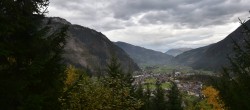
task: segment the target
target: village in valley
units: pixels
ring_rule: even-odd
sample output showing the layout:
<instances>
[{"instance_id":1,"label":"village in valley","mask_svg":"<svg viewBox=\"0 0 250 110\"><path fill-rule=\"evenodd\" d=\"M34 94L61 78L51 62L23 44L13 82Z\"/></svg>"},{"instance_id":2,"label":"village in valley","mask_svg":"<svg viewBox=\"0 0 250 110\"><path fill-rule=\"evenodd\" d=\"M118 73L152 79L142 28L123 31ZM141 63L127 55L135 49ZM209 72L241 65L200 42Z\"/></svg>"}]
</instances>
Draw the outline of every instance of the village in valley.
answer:
<instances>
[{"instance_id":1,"label":"village in valley","mask_svg":"<svg viewBox=\"0 0 250 110\"><path fill-rule=\"evenodd\" d=\"M142 72L138 73L137 72L134 76L135 81L134 82L135 85L139 85L139 84L143 85L143 90L146 91L147 87L148 86L151 91L155 91L156 87L156 83L158 83L159 82L166 93L168 93L170 90L173 82L174 83L175 83L180 91L182 93L181 94L199 99L202 98L202 94L201 92L204 85L204 84L208 78L204 78L204 74L208 76L214 75L215 74L211 72L201 71L196 71L194 70L181 67L173 68L166 70L161 71L157 71L158 69L163 67L154 66L152 67L148 67L144 68ZM202 74L201 76L199 75Z\"/></svg>"}]
</instances>

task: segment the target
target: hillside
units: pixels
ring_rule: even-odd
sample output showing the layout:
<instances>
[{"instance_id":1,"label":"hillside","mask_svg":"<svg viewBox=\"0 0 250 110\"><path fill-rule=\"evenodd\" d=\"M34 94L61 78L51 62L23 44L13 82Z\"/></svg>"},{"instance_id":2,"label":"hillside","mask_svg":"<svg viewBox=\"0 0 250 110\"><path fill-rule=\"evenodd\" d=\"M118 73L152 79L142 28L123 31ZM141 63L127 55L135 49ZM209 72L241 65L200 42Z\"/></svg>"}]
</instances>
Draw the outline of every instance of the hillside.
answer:
<instances>
[{"instance_id":1,"label":"hillside","mask_svg":"<svg viewBox=\"0 0 250 110\"><path fill-rule=\"evenodd\" d=\"M175 57L175 60L179 62L180 64L190 66L197 69L220 70L222 66L227 66L229 63L229 59L228 61L227 56L231 56L234 54L233 51L233 44L232 39L242 46L245 43L243 39L247 37L242 33L243 29L243 27L241 26L234 31L230 34L224 39L216 43L203 47L191 50L183 53ZM248 21L246 26L250 26L250 21Z\"/></svg>"},{"instance_id":2,"label":"hillside","mask_svg":"<svg viewBox=\"0 0 250 110\"><path fill-rule=\"evenodd\" d=\"M78 25L76 25L72 24L65 20L61 18L56 18L52 17L54 18L46 18L43 22L49 26L55 31L60 27L67 25L69 26L68 30L68 34L66 46L65 45L64 51L65 51L63 56L64 60L63 62L67 64L71 64L79 68L87 68L91 70L93 72L97 72L97 70L105 70L107 64L108 64L109 60L111 57L111 53L116 55L116 56L121 63L122 67L126 70L130 69L134 71L135 70L139 70L139 68L137 65L122 49L115 45L104 35L101 33L89 28Z\"/></svg>"},{"instance_id":3,"label":"hillside","mask_svg":"<svg viewBox=\"0 0 250 110\"><path fill-rule=\"evenodd\" d=\"M182 53L193 49L191 48L178 48L174 49L171 49L164 53L166 54L174 56L174 57Z\"/></svg>"},{"instance_id":4,"label":"hillside","mask_svg":"<svg viewBox=\"0 0 250 110\"><path fill-rule=\"evenodd\" d=\"M129 55L137 64L142 65L159 65L170 64L173 62L171 61L174 57L163 53L161 52L156 51L152 50L137 46L132 45L127 43L121 42L115 42L115 44L121 48L126 52L129 54Z\"/></svg>"}]
</instances>

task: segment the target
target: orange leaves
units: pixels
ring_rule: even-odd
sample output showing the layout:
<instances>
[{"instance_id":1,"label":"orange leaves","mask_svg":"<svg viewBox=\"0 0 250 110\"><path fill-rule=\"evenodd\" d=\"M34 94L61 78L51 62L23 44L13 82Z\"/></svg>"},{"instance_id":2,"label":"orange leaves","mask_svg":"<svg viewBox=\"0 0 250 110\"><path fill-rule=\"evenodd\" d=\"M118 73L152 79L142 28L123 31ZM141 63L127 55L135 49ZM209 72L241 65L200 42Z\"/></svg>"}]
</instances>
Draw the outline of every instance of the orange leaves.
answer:
<instances>
[{"instance_id":1,"label":"orange leaves","mask_svg":"<svg viewBox=\"0 0 250 110\"><path fill-rule=\"evenodd\" d=\"M205 87L202 91L202 93L205 97L206 102L210 105L212 106L213 110L223 110L225 109L223 101L220 99L219 95L219 91L212 87L213 86L207 86L209 87Z\"/></svg>"}]
</instances>

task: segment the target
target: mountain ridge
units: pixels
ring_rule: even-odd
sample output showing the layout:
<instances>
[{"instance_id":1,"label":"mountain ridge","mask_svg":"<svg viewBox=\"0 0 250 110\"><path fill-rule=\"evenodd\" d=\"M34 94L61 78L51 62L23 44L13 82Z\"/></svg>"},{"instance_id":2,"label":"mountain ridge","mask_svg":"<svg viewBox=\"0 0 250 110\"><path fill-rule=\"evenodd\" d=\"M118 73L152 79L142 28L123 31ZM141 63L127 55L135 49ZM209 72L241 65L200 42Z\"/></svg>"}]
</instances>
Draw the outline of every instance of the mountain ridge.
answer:
<instances>
[{"instance_id":1,"label":"mountain ridge","mask_svg":"<svg viewBox=\"0 0 250 110\"><path fill-rule=\"evenodd\" d=\"M121 48L126 52L127 52L130 57L139 65L160 65L171 64L174 57L161 52L155 51L156 50L147 49L143 47L137 46L127 43L119 41L114 43Z\"/></svg>"},{"instance_id":2,"label":"mountain ridge","mask_svg":"<svg viewBox=\"0 0 250 110\"><path fill-rule=\"evenodd\" d=\"M165 54L171 55L175 57L176 56L182 53L193 49L191 48L173 48L175 49L171 49L165 52Z\"/></svg>"},{"instance_id":3,"label":"mountain ridge","mask_svg":"<svg viewBox=\"0 0 250 110\"><path fill-rule=\"evenodd\" d=\"M129 70L135 71L140 70L136 63L127 55L127 53L117 46L112 42L104 35L102 33L90 28L71 23L62 18L56 17L50 17L43 20L44 24L48 26L54 31L58 30L61 27L68 25L68 29L67 36L66 40L67 42L64 48L64 52L63 56L64 60L63 63L68 64L74 65L75 67L89 69L92 71L90 72L96 73L100 70L101 71L105 71L106 67L106 66L109 62L109 60L113 54L117 57L119 62L120 62L122 67L126 70L131 69Z\"/></svg>"},{"instance_id":4,"label":"mountain ridge","mask_svg":"<svg viewBox=\"0 0 250 110\"><path fill-rule=\"evenodd\" d=\"M197 69L202 69L213 70L217 71L222 69L222 67L230 66L229 65L230 61L229 63L228 57L232 57L234 55L233 46L233 40L242 46L244 45L244 38L246 38L242 31L243 31L243 27L242 25L232 32L226 37L222 40L216 43L212 44L185 52L175 57L175 60L180 64L190 66ZM247 21L245 25L250 26L250 21Z\"/></svg>"}]
</instances>

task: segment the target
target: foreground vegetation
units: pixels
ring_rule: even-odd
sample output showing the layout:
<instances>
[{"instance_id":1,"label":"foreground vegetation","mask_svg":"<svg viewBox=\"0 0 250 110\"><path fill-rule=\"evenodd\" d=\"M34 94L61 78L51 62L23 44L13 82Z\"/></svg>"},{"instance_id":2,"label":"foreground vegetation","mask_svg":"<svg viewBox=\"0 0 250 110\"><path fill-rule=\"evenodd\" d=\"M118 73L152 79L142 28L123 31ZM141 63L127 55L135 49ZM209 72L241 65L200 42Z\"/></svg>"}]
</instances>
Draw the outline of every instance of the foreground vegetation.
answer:
<instances>
[{"instance_id":1,"label":"foreground vegetation","mask_svg":"<svg viewBox=\"0 0 250 110\"><path fill-rule=\"evenodd\" d=\"M250 41L249 39L250 31L243 21L242 24L245 28L244 33L247 37L244 41L245 47L240 46L234 41L236 55L229 58L231 62L232 66L224 69L222 76L214 79L213 86L209 85L204 87L202 91L203 97L199 98L190 96L180 92L177 85L173 82L169 83L161 83L154 79L148 79L148 83L150 83L154 86L148 85L144 86L140 84L136 85L133 84L132 72L125 73L121 68L115 57L111 59L104 76L99 78L88 76L86 71L81 69L77 69L72 66L66 66L61 63L61 57L65 42L67 27L63 27L59 32L50 33L50 27L45 27L40 24L49 3L49 0L1 0L0 3L0 89L0 105L1 109L12 110L66 110L70 109L75 110L94 110L98 109L115 110L135 110L139 109L144 110L163 110L168 109L172 110L193 109L219 110L228 109L250 109L249 103L250 99L249 75L250 61ZM169 69L160 69L154 72L168 71ZM188 105L182 105L185 100ZM166 92L165 88L171 88Z\"/></svg>"},{"instance_id":2,"label":"foreground vegetation","mask_svg":"<svg viewBox=\"0 0 250 110\"><path fill-rule=\"evenodd\" d=\"M61 64L61 56L65 41L67 27L63 27L60 31L52 33L48 33L50 29L49 27L44 27L40 25L49 2L48 0L1 0L0 3L0 72L0 105L1 109L10 110L24 110L55 109L60 109L60 103L58 99L61 95L62 90L63 86L64 68L65 66Z\"/></svg>"}]
</instances>

